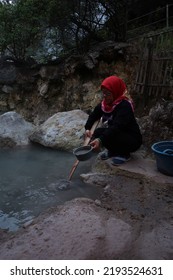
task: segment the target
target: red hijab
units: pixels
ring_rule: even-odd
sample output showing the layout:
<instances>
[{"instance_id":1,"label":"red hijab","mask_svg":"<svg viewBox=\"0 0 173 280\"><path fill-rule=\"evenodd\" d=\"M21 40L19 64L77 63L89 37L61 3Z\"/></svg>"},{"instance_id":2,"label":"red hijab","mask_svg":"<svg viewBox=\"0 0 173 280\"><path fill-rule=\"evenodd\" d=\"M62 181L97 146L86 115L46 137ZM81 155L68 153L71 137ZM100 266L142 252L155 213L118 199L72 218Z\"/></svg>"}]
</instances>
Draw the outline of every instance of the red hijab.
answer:
<instances>
[{"instance_id":1,"label":"red hijab","mask_svg":"<svg viewBox=\"0 0 173 280\"><path fill-rule=\"evenodd\" d=\"M133 106L131 101L130 100L125 94L127 91L126 85L123 80L116 76L110 76L103 80L102 85L101 83L101 88L104 88L111 92L114 98L114 100L112 104L111 105L107 105L104 98L101 104L102 110L107 113L108 113L112 112L117 105L123 100L125 100L129 101L133 110Z\"/></svg>"}]
</instances>

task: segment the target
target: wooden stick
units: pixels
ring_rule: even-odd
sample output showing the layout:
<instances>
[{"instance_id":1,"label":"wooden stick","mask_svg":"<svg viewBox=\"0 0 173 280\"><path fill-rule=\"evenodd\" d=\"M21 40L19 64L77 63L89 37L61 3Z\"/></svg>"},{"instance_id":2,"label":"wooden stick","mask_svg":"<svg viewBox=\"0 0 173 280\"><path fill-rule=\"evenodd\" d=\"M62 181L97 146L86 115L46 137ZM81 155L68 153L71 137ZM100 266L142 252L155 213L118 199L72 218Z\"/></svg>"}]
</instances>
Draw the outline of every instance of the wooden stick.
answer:
<instances>
[{"instance_id":1,"label":"wooden stick","mask_svg":"<svg viewBox=\"0 0 173 280\"><path fill-rule=\"evenodd\" d=\"M77 159L72 167L71 171L70 172L69 179L68 177L69 181L70 181L72 177L72 176L74 173L79 163L79 159L78 161ZM93 125L91 129L92 135L93 133L99 124L100 120L98 121L96 121ZM84 142L84 146L88 145L91 139L90 137L87 137Z\"/></svg>"}]
</instances>

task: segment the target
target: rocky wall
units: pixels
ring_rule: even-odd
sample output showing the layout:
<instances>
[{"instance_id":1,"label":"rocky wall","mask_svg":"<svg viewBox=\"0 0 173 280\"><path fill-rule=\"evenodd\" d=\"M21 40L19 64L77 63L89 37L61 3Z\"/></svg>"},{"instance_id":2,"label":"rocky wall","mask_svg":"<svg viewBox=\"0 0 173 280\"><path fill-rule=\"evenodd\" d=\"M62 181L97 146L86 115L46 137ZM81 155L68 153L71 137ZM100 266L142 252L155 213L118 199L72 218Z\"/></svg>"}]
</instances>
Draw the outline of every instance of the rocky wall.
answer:
<instances>
[{"instance_id":1,"label":"rocky wall","mask_svg":"<svg viewBox=\"0 0 173 280\"><path fill-rule=\"evenodd\" d=\"M135 69L134 65L134 53L131 46L124 43L106 42L96 46L88 53L84 55L77 55L65 58L43 65L29 64L16 62L5 58L0 60L0 112L15 111L21 114L27 120L39 124L55 113L77 109L81 109L88 113L98 102L101 98L100 89L100 84L103 79L109 75L116 74L123 78L130 88L133 87ZM132 55L133 57L133 68L131 65Z\"/></svg>"}]
</instances>

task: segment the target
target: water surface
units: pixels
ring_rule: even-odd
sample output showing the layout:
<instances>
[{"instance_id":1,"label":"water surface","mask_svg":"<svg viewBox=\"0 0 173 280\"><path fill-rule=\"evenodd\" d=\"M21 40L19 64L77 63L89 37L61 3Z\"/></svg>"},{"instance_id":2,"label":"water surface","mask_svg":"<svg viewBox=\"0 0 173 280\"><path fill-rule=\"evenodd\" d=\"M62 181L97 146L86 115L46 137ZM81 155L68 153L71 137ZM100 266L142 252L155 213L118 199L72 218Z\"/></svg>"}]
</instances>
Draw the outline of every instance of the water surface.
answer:
<instances>
[{"instance_id":1,"label":"water surface","mask_svg":"<svg viewBox=\"0 0 173 280\"><path fill-rule=\"evenodd\" d=\"M80 162L74 174L70 183L67 188L61 188L60 180L68 179L70 171L76 159L72 153L55 150L35 145L24 148L6 149L0 150L0 229L8 229L11 231L15 231L25 223L31 220L45 210L50 207L62 204L67 201L77 197L86 197L96 199L100 193L100 188L88 184L84 184L80 178L80 174L90 172L91 161Z\"/></svg>"}]
</instances>

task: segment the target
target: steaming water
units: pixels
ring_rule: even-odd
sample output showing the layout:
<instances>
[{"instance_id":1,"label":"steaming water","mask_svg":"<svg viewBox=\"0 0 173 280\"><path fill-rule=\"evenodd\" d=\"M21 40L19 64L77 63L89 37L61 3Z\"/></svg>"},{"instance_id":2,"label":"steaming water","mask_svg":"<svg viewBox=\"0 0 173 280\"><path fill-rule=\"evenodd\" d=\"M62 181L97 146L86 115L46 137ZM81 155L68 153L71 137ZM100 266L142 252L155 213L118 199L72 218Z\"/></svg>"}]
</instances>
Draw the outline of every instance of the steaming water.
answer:
<instances>
[{"instance_id":1,"label":"steaming water","mask_svg":"<svg viewBox=\"0 0 173 280\"><path fill-rule=\"evenodd\" d=\"M90 171L91 161L80 162L74 174L70 183L65 187L58 183L68 178L70 171L76 159L72 153L64 152L33 145L26 148L8 149L0 150L0 229L7 229L10 231L15 231L21 227L22 225L31 220L45 210L50 207L62 204L67 201L77 197L84 197L96 199L99 196L100 188L88 184L84 184L80 178L80 174Z\"/></svg>"}]
</instances>

